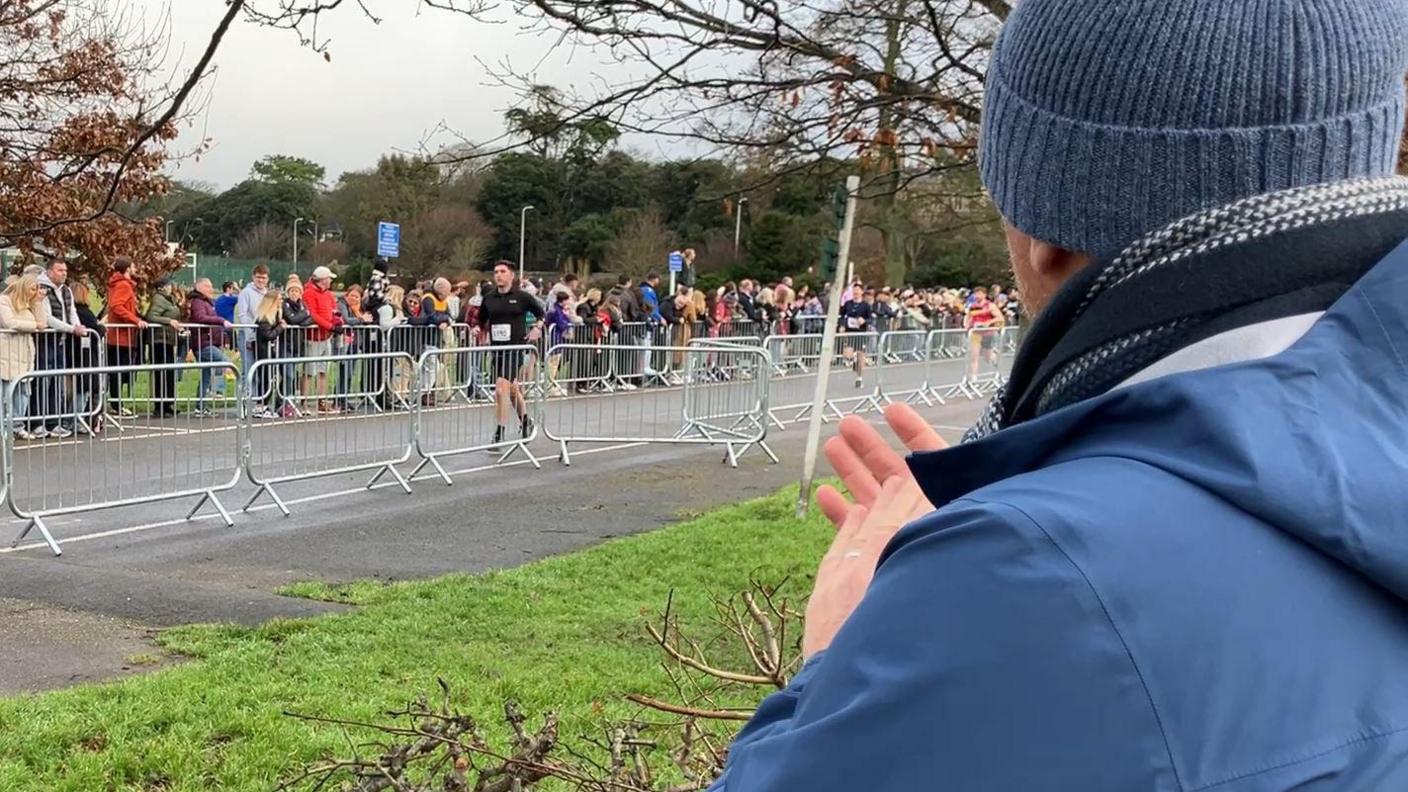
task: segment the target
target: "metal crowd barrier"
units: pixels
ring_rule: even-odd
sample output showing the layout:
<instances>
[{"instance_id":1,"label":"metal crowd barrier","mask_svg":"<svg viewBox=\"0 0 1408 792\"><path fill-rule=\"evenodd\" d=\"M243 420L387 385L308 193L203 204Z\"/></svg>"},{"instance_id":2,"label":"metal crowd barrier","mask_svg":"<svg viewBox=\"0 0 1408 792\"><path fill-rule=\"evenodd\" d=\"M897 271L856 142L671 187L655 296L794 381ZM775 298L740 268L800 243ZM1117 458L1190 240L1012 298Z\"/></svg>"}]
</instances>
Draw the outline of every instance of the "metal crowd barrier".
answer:
<instances>
[{"instance_id":1,"label":"metal crowd barrier","mask_svg":"<svg viewBox=\"0 0 1408 792\"><path fill-rule=\"evenodd\" d=\"M132 415L123 432L103 432L103 393L105 380L136 375L137 367L99 366L31 371L4 385L6 501L15 517L28 521L13 545L36 529L57 556L62 550L44 522L54 516L193 497L200 499L186 516L189 520L209 501L229 527L233 522L216 494L232 489L240 479L239 386L218 393L213 386L204 399L177 391L140 393L128 403L146 409ZM143 368L155 380L193 372L221 383L232 363L168 363Z\"/></svg>"},{"instance_id":2,"label":"metal crowd barrier","mask_svg":"<svg viewBox=\"0 0 1408 792\"><path fill-rule=\"evenodd\" d=\"M832 371L823 408L822 421L838 420L848 414L881 409L884 360L881 354L881 335L876 333L837 333L832 350ZM818 367L823 355L824 334L819 333L769 336L762 342L771 359L772 373L769 420L779 429L810 417L817 380Z\"/></svg>"},{"instance_id":3,"label":"metal crowd barrier","mask_svg":"<svg viewBox=\"0 0 1408 792\"><path fill-rule=\"evenodd\" d=\"M766 443L770 365L758 339L757 338L695 339L684 353L688 368L684 382L684 426L679 434L681 438L697 437L713 442L733 437L745 443L739 450L733 443L726 443L726 461L735 468L740 456L756 445L776 465L780 460ZM733 385L739 382L755 382L759 386L750 389Z\"/></svg>"},{"instance_id":4,"label":"metal crowd barrier","mask_svg":"<svg viewBox=\"0 0 1408 792\"><path fill-rule=\"evenodd\" d=\"M290 328L271 352L239 368L229 360L186 362L157 363L106 363L112 350L92 332L83 338L35 332L36 369L5 385L0 414L6 432L0 457L0 496L27 525L15 543L36 529L56 554L61 550L44 523L47 517L198 496L190 518L209 502L229 526L234 523L218 498L245 477L256 488L244 511L266 493L285 516L291 513L278 490L286 483L352 472L375 471L368 488L389 473L408 494L412 480L429 466L447 484L454 482L441 460L457 455L489 450L500 464L518 452L539 467L530 445L542 434L557 445L562 463L571 464L571 446L584 443L672 443L723 446L730 464L755 447L776 461L766 442L768 423L779 428L808 416L824 337L818 334L756 336L759 327L734 322L741 330L710 337L703 324L624 328L635 343L534 343L508 349L474 346L478 336L466 326L356 326L331 334L329 355L306 355L316 337L309 328ZM900 399L928 403L956 397L983 398L1002 383L1002 363L1019 330L1010 327L983 334L960 329L839 335L831 351L835 367L823 417L826 421ZM526 434L512 407L503 438L494 439L496 373L513 368L531 421ZM862 355L865 361L857 388L850 370ZM397 469L417 456L409 480Z\"/></svg>"},{"instance_id":5,"label":"metal crowd barrier","mask_svg":"<svg viewBox=\"0 0 1408 792\"><path fill-rule=\"evenodd\" d=\"M244 468L249 482L258 488L241 509L246 512L266 493L285 517L291 513L274 487L289 482L364 471L377 471L365 488L370 489L384 476L390 474L408 495L413 490L396 467L410 460L414 443L414 409L419 409L423 395L412 373L404 391L398 391L397 376L414 370L416 360L404 352L383 352L360 357L361 363L391 370L386 383L397 400L393 408L382 412L353 409L350 413L341 407L330 384L346 360L334 355L315 357L259 359L245 375L256 391L265 390L258 384L277 379L279 384L269 390L285 403L276 414L266 410L249 419L244 452ZM368 400L383 394L365 390L359 395ZM289 427L304 427L308 430L290 434ZM259 418L284 419L266 423Z\"/></svg>"},{"instance_id":6,"label":"metal crowd barrier","mask_svg":"<svg viewBox=\"0 0 1408 792\"><path fill-rule=\"evenodd\" d=\"M672 355L678 350L687 363L682 387L641 388L628 396L609 398L604 394L552 401L544 405L543 430L546 437L559 445L559 461L571 465L570 445L585 443L643 443L724 445L729 463L736 466L738 457L751 448L766 445L767 355L762 349L728 345L654 348L629 345L592 345L562 344L550 349L549 355L571 359L605 357L606 373L591 375L590 382L608 382L616 374L609 369L613 361L663 350ZM752 409L751 421L741 416Z\"/></svg>"},{"instance_id":7,"label":"metal crowd barrier","mask_svg":"<svg viewBox=\"0 0 1408 792\"><path fill-rule=\"evenodd\" d=\"M542 467L529 448L539 435L542 407L542 389L523 387L535 381L541 369L537 349L534 345L429 349L422 353L417 366L421 376L422 394L434 397L423 401L414 412L414 449L420 460L408 477L412 481L428 464L448 486L453 480L440 461L445 457L477 452L493 452L499 465L520 451L536 469ZM497 399L501 381L507 401L506 422L499 424ZM522 433L523 424L516 408L520 403L530 421L528 433ZM447 382L448 388L426 387L427 381L438 383L443 376ZM514 383L520 384L518 393L512 395L508 389ZM495 431L503 428L503 437L495 441Z\"/></svg>"},{"instance_id":8,"label":"metal crowd barrier","mask_svg":"<svg viewBox=\"0 0 1408 792\"><path fill-rule=\"evenodd\" d=\"M1010 354L1018 327L1002 327L989 330L943 330L930 332L929 346L933 358L941 357L963 366L957 379L941 382L942 377L930 376L929 393L940 401L960 397L975 399L988 397L1006 381L1001 368L1004 356ZM958 346L964 350L964 358L958 358L946 352Z\"/></svg>"},{"instance_id":9,"label":"metal crowd barrier","mask_svg":"<svg viewBox=\"0 0 1408 792\"><path fill-rule=\"evenodd\" d=\"M878 396L888 404L901 400L909 405L920 402L932 407L934 401L931 392L930 376L932 367L929 350L929 340L933 331L915 330L902 330L883 333L879 340L879 347L876 388Z\"/></svg>"}]
</instances>

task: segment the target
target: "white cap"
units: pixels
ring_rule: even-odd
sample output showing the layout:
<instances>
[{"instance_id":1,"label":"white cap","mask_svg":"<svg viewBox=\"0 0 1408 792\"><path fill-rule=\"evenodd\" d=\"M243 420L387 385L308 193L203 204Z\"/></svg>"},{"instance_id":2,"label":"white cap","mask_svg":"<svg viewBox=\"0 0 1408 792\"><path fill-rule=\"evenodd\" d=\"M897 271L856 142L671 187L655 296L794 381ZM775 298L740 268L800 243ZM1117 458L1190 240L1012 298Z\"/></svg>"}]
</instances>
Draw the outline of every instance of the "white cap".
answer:
<instances>
[{"instance_id":1,"label":"white cap","mask_svg":"<svg viewBox=\"0 0 1408 792\"><path fill-rule=\"evenodd\" d=\"M313 272L311 276L313 280L332 279L333 275L332 271L326 266L318 266Z\"/></svg>"}]
</instances>

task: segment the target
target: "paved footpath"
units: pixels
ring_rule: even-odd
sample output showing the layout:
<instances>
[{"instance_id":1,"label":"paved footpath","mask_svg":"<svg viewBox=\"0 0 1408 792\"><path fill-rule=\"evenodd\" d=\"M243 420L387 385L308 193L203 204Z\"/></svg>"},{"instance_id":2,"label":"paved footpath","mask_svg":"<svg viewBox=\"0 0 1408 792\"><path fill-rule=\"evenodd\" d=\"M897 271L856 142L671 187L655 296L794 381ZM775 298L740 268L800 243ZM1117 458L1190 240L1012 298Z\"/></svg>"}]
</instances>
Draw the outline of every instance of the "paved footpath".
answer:
<instances>
[{"instance_id":1,"label":"paved footpath","mask_svg":"<svg viewBox=\"0 0 1408 792\"><path fill-rule=\"evenodd\" d=\"M746 454L736 471L721 463L721 448L644 445L575 454L571 468L559 465L545 440L534 449L544 456L541 472L521 463L457 475L453 487L422 477L409 496L385 482L370 493L361 489L366 474L287 484L279 490L295 514L286 520L267 503L237 517L234 529L215 519L180 520L187 503L52 518L49 525L64 543L65 555L55 558L40 544L0 553L0 643L8 648L0 664L0 692L30 691L113 677L155 667L149 641L155 631L179 624L214 621L255 624L274 617L301 617L336 610L339 606L274 595L275 587L298 580L400 580L508 567L585 547L608 538L651 530L691 514L769 493L798 479L805 440L804 423L768 435L783 464L772 465L759 453ZM982 402L960 400L948 405L920 409L952 440L978 416ZM446 460L452 471L488 465L485 454ZM17 524L7 520L0 530L13 531Z\"/></svg>"}]
</instances>

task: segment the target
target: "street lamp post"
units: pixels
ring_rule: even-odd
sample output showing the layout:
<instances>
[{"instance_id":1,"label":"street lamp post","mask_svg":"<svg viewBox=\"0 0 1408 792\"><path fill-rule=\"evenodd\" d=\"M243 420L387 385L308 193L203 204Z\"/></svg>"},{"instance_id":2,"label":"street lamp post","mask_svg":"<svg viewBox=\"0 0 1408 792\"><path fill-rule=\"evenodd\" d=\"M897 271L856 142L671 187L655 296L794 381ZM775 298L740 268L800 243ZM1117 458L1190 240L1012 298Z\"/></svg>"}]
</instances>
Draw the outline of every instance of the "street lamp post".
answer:
<instances>
[{"instance_id":1,"label":"street lamp post","mask_svg":"<svg viewBox=\"0 0 1408 792\"><path fill-rule=\"evenodd\" d=\"M743 206L747 203L748 199L746 196L739 199L736 215L734 250L735 258L738 256L740 243L741 231L741 223L743 212Z\"/></svg>"},{"instance_id":2,"label":"street lamp post","mask_svg":"<svg viewBox=\"0 0 1408 792\"><path fill-rule=\"evenodd\" d=\"M293 272L297 275L298 251L298 234L299 224L304 222L304 218L299 217L294 220L293 227Z\"/></svg>"},{"instance_id":3,"label":"street lamp post","mask_svg":"<svg viewBox=\"0 0 1408 792\"><path fill-rule=\"evenodd\" d=\"M524 277L526 236L526 213L536 208L531 205L527 205L521 208L520 225L520 246L519 269L519 281L521 282Z\"/></svg>"}]
</instances>

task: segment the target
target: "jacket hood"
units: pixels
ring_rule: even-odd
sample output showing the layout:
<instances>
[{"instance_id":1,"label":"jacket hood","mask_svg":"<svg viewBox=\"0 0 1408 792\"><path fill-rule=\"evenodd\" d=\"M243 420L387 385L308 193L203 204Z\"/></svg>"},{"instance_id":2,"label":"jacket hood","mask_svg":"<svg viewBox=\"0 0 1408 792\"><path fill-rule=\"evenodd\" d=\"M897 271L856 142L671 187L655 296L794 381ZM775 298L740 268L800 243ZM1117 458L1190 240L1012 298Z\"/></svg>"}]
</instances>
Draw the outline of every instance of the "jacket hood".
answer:
<instances>
[{"instance_id":1,"label":"jacket hood","mask_svg":"<svg viewBox=\"0 0 1408 792\"><path fill-rule=\"evenodd\" d=\"M1408 245L1402 244L1370 270L1284 352L1255 360L1163 376L1127 386L1010 427L978 441L910 459L911 470L936 507L991 485L998 499L998 481L1084 458L1116 457L1156 467L1212 493L1276 529L1292 535L1403 598L1408 598L1408 493L1403 472L1408 468Z\"/></svg>"}]
</instances>

